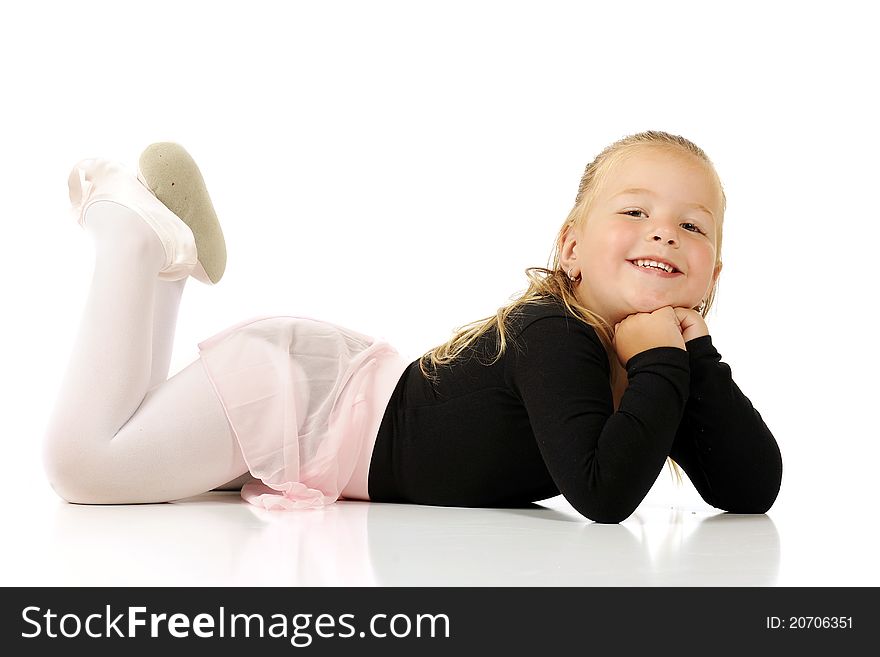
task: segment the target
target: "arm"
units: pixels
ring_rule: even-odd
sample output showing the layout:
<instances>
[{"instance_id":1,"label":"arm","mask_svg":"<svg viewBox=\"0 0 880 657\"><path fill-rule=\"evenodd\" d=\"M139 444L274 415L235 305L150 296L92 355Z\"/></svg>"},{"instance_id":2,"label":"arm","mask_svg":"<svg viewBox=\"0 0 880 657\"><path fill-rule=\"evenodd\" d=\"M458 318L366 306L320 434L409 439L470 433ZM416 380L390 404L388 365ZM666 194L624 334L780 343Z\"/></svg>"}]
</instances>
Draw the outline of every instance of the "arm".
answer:
<instances>
[{"instance_id":1,"label":"arm","mask_svg":"<svg viewBox=\"0 0 880 657\"><path fill-rule=\"evenodd\" d=\"M709 334L686 341L691 373L689 398L670 455L683 468L703 499L714 507L735 513L765 513L774 503L781 485L782 463L779 447L760 415L733 380L730 367L723 362Z\"/></svg>"},{"instance_id":2,"label":"arm","mask_svg":"<svg viewBox=\"0 0 880 657\"><path fill-rule=\"evenodd\" d=\"M579 513L597 522L616 523L630 516L655 482L669 453L686 404L689 386L688 352L675 347L658 347L646 350L630 358L626 366L629 382L618 411L614 412L610 386L608 356L593 328L571 318L551 316L538 319L525 327L512 347L509 375L511 384L522 400L545 465L559 490Z\"/></svg>"}]
</instances>

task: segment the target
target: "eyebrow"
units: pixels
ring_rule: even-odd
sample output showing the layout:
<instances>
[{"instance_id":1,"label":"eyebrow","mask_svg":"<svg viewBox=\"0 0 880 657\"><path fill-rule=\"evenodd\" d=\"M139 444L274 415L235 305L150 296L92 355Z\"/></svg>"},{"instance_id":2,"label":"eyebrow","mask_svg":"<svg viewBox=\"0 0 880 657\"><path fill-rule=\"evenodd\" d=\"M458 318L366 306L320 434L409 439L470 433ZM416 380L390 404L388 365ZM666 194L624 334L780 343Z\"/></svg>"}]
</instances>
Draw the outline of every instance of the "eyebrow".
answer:
<instances>
[{"instance_id":1,"label":"eyebrow","mask_svg":"<svg viewBox=\"0 0 880 657\"><path fill-rule=\"evenodd\" d=\"M613 198L627 194L644 194L652 196L656 196L656 194L649 189L641 188L630 188L620 191L611 198ZM692 202L684 204L688 207L699 209L709 214L714 219L714 214L702 204Z\"/></svg>"}]
</instances>

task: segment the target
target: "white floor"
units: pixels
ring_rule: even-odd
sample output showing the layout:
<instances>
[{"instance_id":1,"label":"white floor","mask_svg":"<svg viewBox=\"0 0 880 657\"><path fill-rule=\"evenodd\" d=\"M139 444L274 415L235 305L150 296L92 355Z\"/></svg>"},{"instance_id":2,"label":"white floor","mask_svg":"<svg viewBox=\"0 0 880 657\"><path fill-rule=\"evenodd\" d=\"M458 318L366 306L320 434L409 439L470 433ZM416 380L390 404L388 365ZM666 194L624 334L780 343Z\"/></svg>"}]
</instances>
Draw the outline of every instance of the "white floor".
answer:
<instances>
[{"instance_id":1,"label":"white floor","mask_svg":"<svg viewBox=\"0 0 880 657\"><path fill-rule=\"evenodd\" d=\"M878 425L877 270L871 254L877 234L877 106L864 100L879 57L870 3L763 3L723 14L693 3L506 3L470 2L438 13L430 3L257 3L246 13L235 3L188 3L154 0L133 14L125 3L9 3L0 36L4 97L27 101L6 103L0 129L3 218L0 419L2 423L0 585L581 585L880 586L877 533ZM222 218L230 264L219 288L188 284L181 308L172 373L197 357L196 343L248 317L272 313L317 316L388 340L409 358L450 338L452 329L492 313L525 286L524 268L544 264L586 164L615 139L654 128L693 139L715 162L728 197L718 302L708 317L714 344L780 444L784 466L781 496L766 516L729 516L704 504L691 487L675 491L666 472L638 510L621 525L595 525L558 498L526 510L467 509L342 502L324 511L260 513L232 493L216 493L172 504L105 507L71 506L57 499L41 471L39 447L91 282L93 262L88 239L69 215L67 176L76 160L97 155L134 165L144 145L177 140L198 159ZM198 70L199 82L172 72ZM240 48L229 48L229 33L241 36Z\"/></svg>"},{"instance_id":2,"label":"white floor","mask_svg":"<svg viewBox=\"0 0 880 657\"><path fill-rule=\"evenodd\" d=\"M585 520L560 496L525 509L471 509L342 501L324 510L269 512L252 507L233 492L214 492L169 504L118 506L71 505L40 489L20 504L7 506L0 575L4 586L194 586L414 586L767 586L788 585L850 586L879 585L872 515L849 519L807 505L787 506L780 499L767 515L730 515L691 500L692 489L671 490L663 474L636 513L619 525L600 525Z\"/></svg>"}]
</instances>

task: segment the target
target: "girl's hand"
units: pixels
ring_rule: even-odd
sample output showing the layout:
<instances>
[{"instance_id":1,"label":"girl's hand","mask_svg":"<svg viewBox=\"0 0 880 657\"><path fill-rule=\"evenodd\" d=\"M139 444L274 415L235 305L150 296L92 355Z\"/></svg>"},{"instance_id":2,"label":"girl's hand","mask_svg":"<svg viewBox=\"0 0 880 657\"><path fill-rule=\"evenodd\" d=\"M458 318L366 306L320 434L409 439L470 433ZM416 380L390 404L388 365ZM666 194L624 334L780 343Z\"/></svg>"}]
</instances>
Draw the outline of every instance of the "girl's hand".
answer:
<instances>
[{"instance_id":1,"label":"girl's hand","mask_svg":"<svg viewBox=\"0 0 880 657\"><path fill-rule=\"evenodd\" d=\"M685 343L693 339L704 336L709 335L709 330L706 323L701 315L692 309L681 307L675 307L674 310L679 322L683 340Z\"/></svg>"},{"instance_id":2,"label":"girl's hand","mask_svg":"<svg viewBox=\"0 0 880 657\"><path fill-rule=\"evenodd\" d=\"M635 355L649 349L662 346L671 346L685 350L684 338L681 331L679 319L674 309L670 306L665 306L651 313L636 313L628 316L615 325L613 345L621 365L625 368L628 361Z\"/></svg>"}]
</instances>

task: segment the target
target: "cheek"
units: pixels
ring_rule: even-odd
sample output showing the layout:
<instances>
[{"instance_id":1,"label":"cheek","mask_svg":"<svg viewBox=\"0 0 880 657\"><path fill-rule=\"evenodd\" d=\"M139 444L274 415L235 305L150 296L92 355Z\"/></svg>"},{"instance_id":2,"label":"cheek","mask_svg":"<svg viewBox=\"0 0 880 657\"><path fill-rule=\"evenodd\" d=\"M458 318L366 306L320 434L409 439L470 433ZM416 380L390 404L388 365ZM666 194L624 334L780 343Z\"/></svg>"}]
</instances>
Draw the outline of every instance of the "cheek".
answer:
<instances>
[{"instance_id":1,"label":"cheek","mask_svg":"<svg viewBox=\"0 0 880 657\"><path fill-rule=\"evenodd\" d=\"M595 231L591 236L586 249L585 256L591 268L607 271L609 266L622 263L632 248L633 238L623 226L615 230Z\"/></svg>"},{"instance_id":2,"label":"cheek","mask_svg":"<svg viewBox=\"0 0 880 657\"><path fill-rule=\"evenodd\" d=\"M713 272L715 265L715 251L709 245L704 245L703 248L697 249L692 253L690 260L691 273L693 278L701 286L708 286L711 282Z\"/></svg>"}]
</instances>

